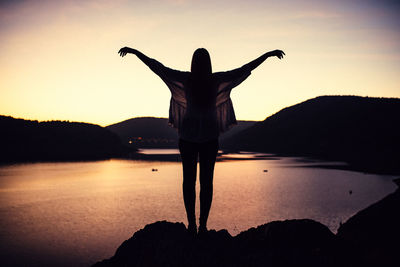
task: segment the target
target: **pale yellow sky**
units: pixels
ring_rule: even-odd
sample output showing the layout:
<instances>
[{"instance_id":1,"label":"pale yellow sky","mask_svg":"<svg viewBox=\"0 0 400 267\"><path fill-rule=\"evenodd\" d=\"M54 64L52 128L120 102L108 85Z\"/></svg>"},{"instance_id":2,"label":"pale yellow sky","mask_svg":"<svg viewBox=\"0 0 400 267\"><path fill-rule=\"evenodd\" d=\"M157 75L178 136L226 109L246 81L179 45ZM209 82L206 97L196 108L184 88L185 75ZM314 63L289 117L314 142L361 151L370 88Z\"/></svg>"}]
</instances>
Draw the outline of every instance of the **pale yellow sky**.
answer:
<instances>
[{"instance_id":1,"label":"pale yellow sky","mask_svg":"<svg viewBox=\"0 0 400 267\"><path fill-rule=\"evenodd\" d=\"M249 78L231 93L237 118L247 120L261 120L285 107L321 95L353 95L387 97L400 97L400 24L397 17L400 7L395 1L333 1L195 1L177 0L127 1L37 1L0 1L0 114L29 119L84 121L104 126L137 116L168 117L170 92L160 79L133 55L122 58L116 53L122 46L131 46L175 69L189 70L192 53L197 47L205 47L210 52L214 71L221 71L236 68L270 50L283 49L287 55L283 60L269 59L253 72Z\"/></svg>"}]
</instances>

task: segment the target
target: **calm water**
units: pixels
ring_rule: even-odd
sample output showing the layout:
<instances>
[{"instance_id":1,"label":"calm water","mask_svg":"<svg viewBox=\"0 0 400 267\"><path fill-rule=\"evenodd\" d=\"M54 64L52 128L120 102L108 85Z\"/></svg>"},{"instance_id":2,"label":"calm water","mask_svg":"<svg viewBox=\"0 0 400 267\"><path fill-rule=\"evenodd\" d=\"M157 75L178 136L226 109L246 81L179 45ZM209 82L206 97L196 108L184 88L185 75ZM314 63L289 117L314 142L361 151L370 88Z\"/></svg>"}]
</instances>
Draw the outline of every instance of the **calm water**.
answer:
<instances>
[{"instance_id":1,"label":"calm water","mask_svg":"<svg viewBox=\"0 0 400 267\"><path fill-rule=\"evenodd\" d=\"M158 162L118 160L92 162L20 164L0 167L0 262L4 263L6 258L10 265L20 265L28 262L30 266L87 266L99 260L112 256L119 245L136 231L149 223L161 220L186 222L181 189L181 165L177 162ZM209 219L209 228L219 229L226 228L233 235L249 228L271 221L298 218L310 218L322 222L335 232L340 224L352 215L395 190L392 176L372 175L349 171L305 167L316 163L305 163L295 158L282 158L273 160L229 160L218 162L215 169L214 188L214 198ZM249 157L245 155L234 155L230 157ZM159 170L152 172L153 167Z\"/></svg>"}]
</instances>

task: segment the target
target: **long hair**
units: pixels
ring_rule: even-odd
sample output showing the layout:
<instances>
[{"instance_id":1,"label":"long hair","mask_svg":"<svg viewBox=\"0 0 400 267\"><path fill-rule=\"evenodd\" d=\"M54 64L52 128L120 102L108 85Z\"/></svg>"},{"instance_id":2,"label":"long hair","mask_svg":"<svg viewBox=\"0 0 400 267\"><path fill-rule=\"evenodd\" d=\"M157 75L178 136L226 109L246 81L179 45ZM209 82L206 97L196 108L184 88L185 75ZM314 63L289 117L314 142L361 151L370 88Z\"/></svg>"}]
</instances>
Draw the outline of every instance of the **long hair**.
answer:
<instances>
[{"instance_id":1,"label":"long hair","mask_svg":"<svg viewBox=\"0 0 400 267\"><path fill-rule=\"evenodd\" d=\"M211 61L210 56L208 52L205 48L199 48L197 49L196 49L193 55L191 65L191 73L195 76L206 76L211 74L212 72Z\"/></svg>"},{"instance_id":2,"label":"long hair","mask_svg":"<svg viewBox=\"0 0 400 267\"><path fill-rule=\"evenodd\" d=\"M216 97L216 91L212 83L211 76L212 72L211 61L210 56L207 50L203 48L198 48L194 53L192 58L191 67L191 73L190 77L188 81L188 87L186 93L190 100L190 102L194 104L198 107L202 107L206 108L212 105L215 105Z\"/></svg>"}]
</instances>

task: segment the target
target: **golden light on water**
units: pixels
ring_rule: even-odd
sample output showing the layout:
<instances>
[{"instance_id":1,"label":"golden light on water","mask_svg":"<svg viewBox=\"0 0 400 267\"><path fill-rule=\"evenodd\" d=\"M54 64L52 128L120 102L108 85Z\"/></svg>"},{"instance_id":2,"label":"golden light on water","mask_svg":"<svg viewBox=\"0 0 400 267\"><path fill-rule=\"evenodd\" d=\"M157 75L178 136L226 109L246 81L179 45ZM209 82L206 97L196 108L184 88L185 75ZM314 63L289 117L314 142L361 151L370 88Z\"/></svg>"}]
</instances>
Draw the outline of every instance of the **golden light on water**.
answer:
<instances>
[{"instance_id":1,"label":"golden light on water","mask_svg":"<svg viewBox=\"0 0 400 267\"><path fill-rule=\"evenodd\" d=\"M178 162L154 162L123 160L106 160L108 161L19 164L0 167L0 208L2 212L0 223L0 234L3 244L1 254L19 261L52 266L89 266L95 262L112 256L119 245L136 231L153 222L161 220L176 222L187 222L182 196L182 165ZM227 229L233 236L246 229L272 221L299 218L310 218L321 222L329 227L332 231L336 231L340 221L344 221L356 212L395 190L396 186L392 181L393 176L367 175L358 172L315 168L301 168L306 163L290 158L276 160L228 160L216 163L214 181L214 197L208 224L210 229ZM349 196L348 189L353 189L354 193ZM199 205L195 206L199 217ZM237 158L244 155L231 155Z\"/></svg>"}]
</instances>

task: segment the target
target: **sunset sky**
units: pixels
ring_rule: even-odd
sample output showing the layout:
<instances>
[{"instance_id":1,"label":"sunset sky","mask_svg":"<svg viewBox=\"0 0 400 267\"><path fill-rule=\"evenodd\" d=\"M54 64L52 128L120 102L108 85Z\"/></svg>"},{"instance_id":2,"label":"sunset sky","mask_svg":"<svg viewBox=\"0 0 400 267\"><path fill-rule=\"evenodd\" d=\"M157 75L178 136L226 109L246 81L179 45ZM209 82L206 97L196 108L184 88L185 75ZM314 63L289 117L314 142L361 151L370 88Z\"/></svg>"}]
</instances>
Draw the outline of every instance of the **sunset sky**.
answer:
<instances>
[{"instance_id":1,"label":"sunset sky","mask_svg":"<svg viewBox=\"0 0 400 267\"><path fill-rule=\"evenodd\" d=\"M170 93L162 81L134 56L119 57L117 53L122 46L133 47L175 69L189 70L192 53L197 47L205 47L210 53L214 71L222 71L239 67L269 50L283 49L287 56L282 60L271 58L253 72L249 78L232 92L232 98L238 120L262 120L283 108L320 95L353 95L383 97L400 97L400 1L349 0L313 1L299 0L295 1L237 0L226 1L164 0L132 1L32 0L0 1L0 114L21 118L40 120L64 120L90 122L104 126L138 116L168 117Z\"/></svg>"}]
</instances>

